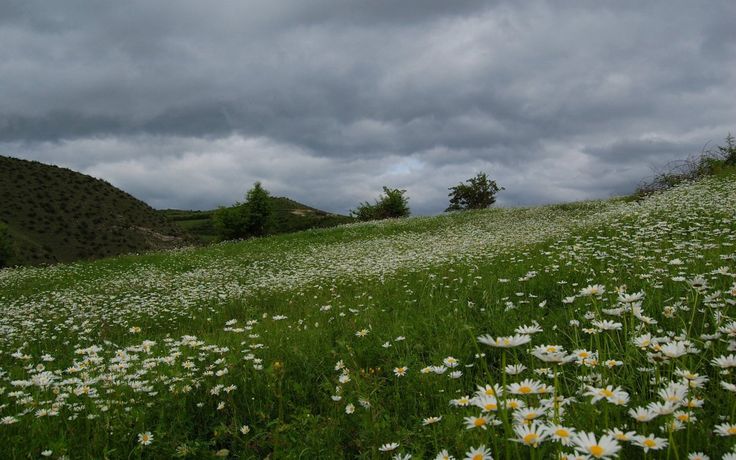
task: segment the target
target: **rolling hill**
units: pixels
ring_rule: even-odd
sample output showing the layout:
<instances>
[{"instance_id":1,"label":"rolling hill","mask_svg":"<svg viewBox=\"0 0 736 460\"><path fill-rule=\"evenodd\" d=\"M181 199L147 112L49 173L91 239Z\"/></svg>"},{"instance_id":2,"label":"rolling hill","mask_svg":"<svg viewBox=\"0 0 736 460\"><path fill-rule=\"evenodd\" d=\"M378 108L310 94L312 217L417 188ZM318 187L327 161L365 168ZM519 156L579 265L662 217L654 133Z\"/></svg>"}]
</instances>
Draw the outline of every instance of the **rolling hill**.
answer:
<instances>
[{"instance_id":1,"label":"rolling hill","mask_svg":"<svg viewBox=\"0 0 736 460\"><path fill-rule=\"evenodd\" d=\"M185 233L177 226L170 223L147 204L103 181L65 168L0 155L0 220L8 226L14 248L13 264L34 265L97 258L127 253L176 247L185 243Z\"/></svg>"},{"instance_id":2,"label":"rolling hill","mask_svg":"<svg viewBox=\"0 0 736 460\"><path fill-rule=\"evenodd\" d=\"M314 228L325 228L355 221L351 217L330 213L308 206L285 197L270 197L273 211L273 234L288 233ZM212 218L215 210L197 211L170 209L157 211L163 216L189 234L197 241L201 243L209 243L217 240L216 230L213 225Z\"/></svg>"}]
</instances>

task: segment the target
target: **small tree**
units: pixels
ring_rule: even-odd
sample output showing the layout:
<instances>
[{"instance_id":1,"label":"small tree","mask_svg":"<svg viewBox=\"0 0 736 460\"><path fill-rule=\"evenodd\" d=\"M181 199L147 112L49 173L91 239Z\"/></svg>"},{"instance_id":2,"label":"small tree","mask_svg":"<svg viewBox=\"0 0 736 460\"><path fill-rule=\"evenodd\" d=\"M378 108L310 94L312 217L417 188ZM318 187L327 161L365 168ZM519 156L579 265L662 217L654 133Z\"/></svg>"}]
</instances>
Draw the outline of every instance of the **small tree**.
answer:
<instances>
[{"instance_id":1,"label":"small tree","mask_svg":"<svg viewBox=\"0 0 736 460\"><path fill-rule=\"evenodd\" d=\"M0 268L10 265L10 260L12 256L12 247L10 235L7 227L4 223L0 222Z\"/></svg>"},{"instance_id":2,"label":"small tree","mask_svg":"<svg viewBox=\"0 0 736 460\"><path fill-rule=\"evenodd\" d=\"M450 205L445 211L453 211L473 209L484 209L489 207L495 203L495 194L505 188L498 186L495 181L489 180L485 172L481 172L474 177L469 179L466 183L461 183L454 187L449 188Z\"/></svg>"},{"instance_id":3,"label":"small tree","mask_svg":"<svg viewBox=\"0 0 736 460\"><path fill-rule=\"evenodd\" d=\"M252 236L262 236L267 234L271 227L272 213L272 205L269 192L264 189L260 182L256 182L251 190L248 191L246 204L247 208L246 233Z\"/></svg>"},{"instance_id":4,"label":"small tree","mask_svg":"<svg viewBox=\"0 0 736 460\"><path fill-rule=\"evenodd\" d=\"M410 216L410 209L408 205L408 197L405 196L406 190L396 189L390 189L384 186L383 193L376 201L373 205L367 202L361 203L356 210L351 210L350 214L359 220L363 221L405 217Z\"/></svg>"},{"instance_id":5,"label":"small tree","mask_svg":"<svg viewBox=\"0 0 736 460\"><path fill-rule=\"evenodd\" d=\"M255 236L265 236L272 228L272 207L270 195L262 186L260 182L256 182L253 187L246 193L246 203L237 203L231 207L220 207L213 216L213 223L221 240L239 239Z\"/></svg>"}]
</instances>

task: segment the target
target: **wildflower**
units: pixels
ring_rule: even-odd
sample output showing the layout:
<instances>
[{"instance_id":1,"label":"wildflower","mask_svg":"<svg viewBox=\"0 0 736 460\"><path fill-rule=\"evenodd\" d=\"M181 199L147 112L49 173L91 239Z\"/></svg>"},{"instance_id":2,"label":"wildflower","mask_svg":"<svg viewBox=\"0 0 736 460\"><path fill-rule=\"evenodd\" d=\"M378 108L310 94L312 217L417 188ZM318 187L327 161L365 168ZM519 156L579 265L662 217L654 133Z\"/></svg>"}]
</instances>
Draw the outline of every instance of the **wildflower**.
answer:
<instances>
[{"instance_id":1,"label":"wildflower","mask_svg":"<svg viewBox=\"0 0 736 460\"><path fill-rule=\"evenodd\" d=\"M368 329L361 329L355 333L355 336L360 337L364 337L368 335L369 331Z\"/></svg>"},{"instance_id":2,"label":"wildflower","mask_svg":"<svg viewBox=\"0 0 736 460\"><path fill-rule=\"evenodd\" d=\"M472 447L468 450L470 451L466 452L464 460L493 460L493 458L490 450L487 449L485 445L481 445L476 448Z\"/></svg>"},{"instance_id":3,"label":"wildflower","mask_svg":"<svg viewBox=\"0 0 736 460\"><path fill-rule=\"evenodd\" d=\"M133 326L129 328L129 332L135 334L136 334L140 333L142 329L140 327L136 326Z\"/></svg>"},{"instance_id":4,"label":"wildflower","mask_svg":"<svg viewBox=\"0 0 736 460\"><path fill-rule=\"evenodd\" d=\"M514 431L517 437L513 440L535 448L547 438L548 434L544 428L535 421L529 424L521 424L514 426Z\"/></svg>"},{"instance_id":5,"label":"wildflower","mask_svg":"<svg viewBox=\"0 0 736 460\"><path fill-rule=\"evenodd\" d=\"M583 452L595 458L606 458L614 456L621 448L617 441L609 435L603 435L597 441L594 433L581 432L576 434L572 440L573 444Z\"/></svg>"},{"instance_id":6,"label":"wildflower","mask_svg":"<svg viewBox=\"0 0 736 460\"><path fill-rule=\"evenodd\" d=\"M655 412L652 411L647 408L639 407L640 408L631 409L627 412L630 416L639 422L647 422L653 419L659 415Z\"/></svg>"},{"instance_id":7,"label":"wildflower","mask_svg":"<svg viewBox=\"0 0 736 460\"><path fill-rule=\"evenodd\" d=\"M449 368L452 368L458 366L459 362L456 358L450 356L443 359L443 364Z\"/></svg>"},{"instance_id":8,"label":"wildflower","mask_svg":"<svg viewBox=\"0 0 736 460\"><path fill-rule=\"evenodd\" d=\"M651 450L659 450L667 447L668 443L666 439L662 438L658 438L651 434L646 437L640 435L633 438L632 444L643 448L645 453Z\"/></svg>"},{"instance_id":9,"label":"wildflower","mask_svg":"<svg viewBox=\"0 0 736 460\"><path fill-rule=\"evenodd\" d=\"M705 454L701 452L694 452L689 454L688 455L688 460L710 460L710 457Z\"/></svg>"},{"instance_id":10,"label":"wildflower","mask_svg":"<svg viewBox=\"0 0 736 460\"><path fill-rule=\"evenodd\" d=\"M468 396L461 396L460 398L454 399L450 401L450 404L457 407L464 407L470 405L472 399Z\"/></svg>"},{"instance_id":11,"label":"wildflower","mask_svg":"<svg viewBox=\"0 0 736 460\"><path fill-rule=\"evenodd\" d=\"M715 365L721 368L725 369L727 368L736 367L736 355L731 354L727 356L723 355L717 358L714 358L711 362Z\"/></svg>"},{"instance_id":12,"label":"wildflower","mask_svg":"<svg viewBox=\"0 0 736 460\"><path fill-rule=\"evenodd\" d=\"M596 296L601 297L606 290L605 286L597 284L595 285L590 285L580 290L580 296Z\"/></svg>"},{"instance_id":13,"label":"wildflower","mask_svg":"<svg viewBox=\"0 0 736 460\"><path fill-rule=\"evenodd\" d=\"M528 368L525 365L521 364L515 364L513 365L507 365L504 370L509 375L517 375L521 373Z\"/></svg>"},{"instance_id":14,"label":"wildflower","mask_svg":"<svg viewBox=\"0 0 736 460\"><path fill-rule=\"evenodd\" d=\"M494 347L503 348L509 348L519 346L530 342L532 338L528 335L524 335L516 334L518 335L494 338L489 335L483 335L476 338L481 343Z\"/></svg>"},{"instance_id":15,"label":"wildflower","mask_svg":"<svg viewBox=\"0 0 736 460\"><path fill-rule=\"evenodd\" d=\"M396 442L391 442L393 443L386 443L380 446L378 450L382 452L387 452L392 451L398 448L400 444Z\"/></svg>"},{"instance_id":16,"label":"wildflower","mask_svg":"<svg viewBox=\"0 0 736 460\"><path fill-rule=\"evenodd\" d=\"M146 432L138 434L138 443L145 446L149 445L152 443L154 438L151 432Z\"/></svg>"},{"instance_id":17,"label":"wildflower","mask_svg":"<svg viewBox=\"0 0 736 460\"><path fill-rule=\"evenodd\" d=\"M714 433L720 436L732 436L736 435L736 424L725 423L721 424L715 426Z\"/></svg>"},{"instance_id":18,"label":"wildflower","mask_svg":"<svg viewBox=\"0 0 736 460\"><path fill-rule=\"evenodd\" d=\"M435 460L455 460L455 457L449 454L449 452L445 449L444 449L438 453L434 459Z\"/></svg>"},{"instance_id":19,"label":"wildflower","mask_svg":"<svg viewBox=\"0 0 736 460\"><path fill-rule=\"evenodd\" d=\"M627 442L632 440L635 435L636 437L636 432L632 431L625 432L620 430L619 428L615 428L607 430L607 434L611 436L617 440Z\"/></svg>"},{"instance_id":20,"label":"wildflower","mask_svg":"<svg viewBox=\"0 0 736 460\"><path fill-rule=\"evenodd\" d=\"M437 423L442 420L442 416L433 416L425 418L424 417L422 424L425 426L432 424Z\"/></svg>"},{"instance_id":21,"label":"wildflower","mask_svg":"<svg viewBox=\"0 0 736 460\"><path fill-rule=\"evenodd\" d=\"M485 430L490 421L488 417L482 415L479 417L472 416L464 417L464 422L467 429L482 428L481 429Z\"/></svg>"},{"instance_id":22,"label":"wildflower","mask_svg":"<svg viewBox=\"0 0 736 460\"><path fill-rule=\"evenodd\" d=\"M405 376L408 369L408 367L404 367L397 367L393 369L393 373L398 377L402 377Z\"/></svg>"},{"instance_id":23,"label":"wildflower","mask_svg":"<svg viewBox=\"0 0 736 460\"><path fill-rule=\"evenodd\" d=\"M575 433L574 429L565 427L561 425L551 424L544 427L544 430L547 436L553 440L561 443L562 445L567 446L571 444L572 437Z\"/></svg>"},{"instance_id":24,"label":"wildflower","mask_svg":"<svg viewBox=\"0 0 736 460\"><path fill-rule=\"evenodd\" d=\"M529 379L526 379L521 382L509 384L507 387L507 391L512 394L522 394L522 395L538 393L542 385L541 382Z\"/></svg>"},{"instance_id":25,"label":"wildflower","mask_svg":"<svg viewBox=\"0 0 736 460\"><path fill-rule=\"evenodd\" d=\"M354 404L350 403L348 403L345 408L345 412L346 414L350 414L354 413L355 409L355 408Z\"/></svg>"},{"instance_id":26,"label":"wildflower","mask_svg":"<svg viewBox=\"0 0 736 460\"><path fill-rule=\"evenodd\" d=\"M243 435L247 435L251 430L251 428L246 424L242 426L241 426L239 430Z\"/></svg>"}]
</instances>

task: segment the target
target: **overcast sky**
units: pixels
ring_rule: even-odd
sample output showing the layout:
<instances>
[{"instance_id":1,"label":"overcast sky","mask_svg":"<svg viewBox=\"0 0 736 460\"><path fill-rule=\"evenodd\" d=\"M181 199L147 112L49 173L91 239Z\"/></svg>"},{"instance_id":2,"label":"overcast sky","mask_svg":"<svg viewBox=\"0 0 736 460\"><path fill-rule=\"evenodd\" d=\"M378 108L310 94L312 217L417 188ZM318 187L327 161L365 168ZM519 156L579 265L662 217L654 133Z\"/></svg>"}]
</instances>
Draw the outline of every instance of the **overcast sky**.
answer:
<instances>
[{"instance_id":1,"label":"overcast sky","mask_svg":"<svg viewBox=\"0 0 736 460\"><path fill-rule=\"evenodd\" d=\"M484 170L506 189L498 195L501 205L523 205L606 197L630 192L655 167L699 151L707 141L718 145L729 131L736 133L736 1L580 1L366 0L142 1L0 0L0 154L61 165L104 179L158 208L208 209L240 200L256 179L272 192L333 212L346 212L360 201L376 199L383 185L406 189L414 214L440 213L447 205L447 188Z\"/></svg>"}]
</instances>

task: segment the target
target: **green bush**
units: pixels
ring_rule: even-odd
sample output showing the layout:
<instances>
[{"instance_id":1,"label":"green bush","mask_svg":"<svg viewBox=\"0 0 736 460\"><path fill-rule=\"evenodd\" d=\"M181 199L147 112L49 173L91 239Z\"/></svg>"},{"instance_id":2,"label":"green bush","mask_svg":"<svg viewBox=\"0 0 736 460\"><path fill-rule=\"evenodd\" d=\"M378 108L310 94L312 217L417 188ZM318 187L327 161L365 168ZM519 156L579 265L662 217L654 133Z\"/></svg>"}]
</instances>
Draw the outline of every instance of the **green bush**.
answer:
<instances>
[{"instance_id":1,"label":"green bush","mask_svg":"<svg viewBox=\"0 0 736 460\"><path fill-rule=\"evenodd\" d=\"M467 183L461 183L454 187L449 188L450 205L445 211L453 211L473 209L484 209L493 205L496 199L495 195L504 188L497 185L495 181L489 179L485 172L481 172L472 178L468 179Z\"/></svg>"},{"instance_id":2,"label":"green bush","mask_svg":"<svg viewBox=\"0 0 736 460\"><path fill-rule=\"evenodd\" d=\"M350 214L359 220L364 221L406 217L410 215L410 209L408 205L408 198L405 196L406 190L396 189L391 189L384 186L382 195L376 200L375 204L371 204L367 202L361 203L356 210L351 210Z\"/></svg>"},{"instance_id":3,"label":"green bush","mask_svg":"<svg viewBox=\"0 0 736 460\"><path fill-rule=\"evenodd\" d=\"M269 192L262 188L260 182L256 182L253 188L247 192L245 203L237 203L233 206L219 208L213 215L213 224L221 240L241 239L256 236L263 236L269 233L271 229L273 212Z\"/></svg>"}]
</instances>

